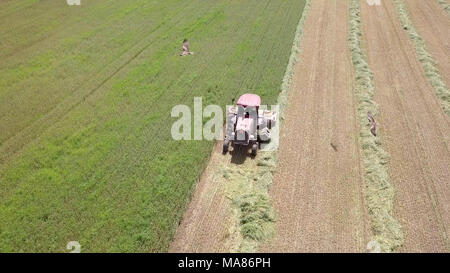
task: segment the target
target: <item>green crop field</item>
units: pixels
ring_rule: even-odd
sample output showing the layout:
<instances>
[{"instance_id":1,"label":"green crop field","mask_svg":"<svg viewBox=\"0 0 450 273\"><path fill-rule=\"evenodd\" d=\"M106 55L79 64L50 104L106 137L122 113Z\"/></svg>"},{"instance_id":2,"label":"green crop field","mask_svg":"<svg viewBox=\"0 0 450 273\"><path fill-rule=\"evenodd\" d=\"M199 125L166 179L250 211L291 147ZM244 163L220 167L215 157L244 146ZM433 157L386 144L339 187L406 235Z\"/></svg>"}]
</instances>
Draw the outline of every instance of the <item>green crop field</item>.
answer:
<instances>
[{"instance_id":1,"label":"green crop field","mask_svg":"<svg viewBox=\"0 0 450 273\"><path fill-rule=\"evenodd\" d=\"M69 241L79 241L83 252L107 251L112 252L166 252L188 202L193 188L207 161L214 143L207 141L173 141L169 130L176 119L170 117L172 107L178 104L192 106L195 95L203 97L203 105L214 104L225 106L236 95L250 91L260 94L264 104L275 103L290 53L294 33L304 5L304 0L90 0L81 0L81 6L68 6L65 0L0 0L0 252L17 251L23 252L48 251L67 252L66 245ZM179 57L182 39L189 38L195 56Z\"/></svg>"}]
</instances>

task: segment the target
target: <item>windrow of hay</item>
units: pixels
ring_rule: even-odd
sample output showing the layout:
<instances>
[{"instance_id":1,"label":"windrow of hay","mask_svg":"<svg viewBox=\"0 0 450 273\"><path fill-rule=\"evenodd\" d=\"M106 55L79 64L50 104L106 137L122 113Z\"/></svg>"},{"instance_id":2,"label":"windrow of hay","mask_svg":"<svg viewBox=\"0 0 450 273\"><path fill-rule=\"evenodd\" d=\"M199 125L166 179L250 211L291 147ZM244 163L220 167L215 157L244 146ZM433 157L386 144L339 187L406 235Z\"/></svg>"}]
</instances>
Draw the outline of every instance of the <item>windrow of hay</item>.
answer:
<instances>
[{"instance_id":1,"label":"windrow of hay","mask_svg":"<svg viewBox=\"0 0 450 273\"><path fill-rule=\"evenodd\" d=\"M446 12L450 15L450 4L446 2L448 1L445 0L438 0L439 4L443 7Z\"/></svg>"},{"instance_id":2,"label":"windrow of hay","mask_svg":"<svg viewBox=\"0 0 450 273\"><path fill-rule=\"evenodd\" d=\"M233 165L220 170L222 175L227 181L227 187L226 191L227 197L231 199L233 206L234 224L231 228L231 233L235 233L234 236L238 238L236 247L230 251L243 252L256 252L258 248L258 244L271 238L274 233L274 227L275 217L271 201L268 193L273 179L273 174L276 168L278 151L276 149L273 151L261 151L254 166ZM278 125L280 129L284 110L287 104L287 93L290 87L292 77L294 73L294 67L297 61L297 56L300 51L300 41L303 34L303 27L311 4L311 0L306 0L302 15L295 32L291 53L281 87L281 91L278 98L279 112L280 121Z\"/></svg>"},{"instance_id":3,"label":"windrow of hay","mask_svg":"<svg viewBox=\"0 0 450 273\"><path fill-rule=\"evenodd\" d=\"M219 172L226 181L225 194L232 202L232 206L233 224L230 229L234 241L231 252L257 252L258 243L268 239L273 235L275 218L268 192L272 182L272 176L275 169L275 152L261 152L261 156L257 159L255 164L232 165L228 167L221 168Z\"/></svg>"},{"instance_id":4,"label":"windrow of hay","mask_svg":"<svg viewBox=\"0 0 450 273\"><path fill-rule=\"evenodd\" d=\"M408 32L407 33L409 38L413 44L416 54L424 70L426 76L431 84L435 90L436 94L440 100L443 109L447 115L450 115L450 90L443 80L438 69L436 61L428 52L426 46L425 42L415 29L413 24L409 16L407 9L403 0L394 0L395 5L396 5L399 18L404 30ZM447 12L449 12L448 5L449 4L445 3Z\"/></svg>"},{"instance_id":5,"label":"windrow of hay","mask_svg":"<svg viewBox=\"0 0 450 273\"><path fill-rule=\"evenodd\" d=\"M370 69L365 54L362 49L361 42L362 31L361 26L360 8L358 0L352 0L350 10L350 22L349 45L351 53L352 62L355 70L355 93L358 103L358 107L357 112L359 120L360 134L359 138L362 149L366 201L370 215L371 227L374 236L373 240L379 243L382 252L392 252L403 244L403 234L400 223L393 216L394 192L393 186L390 182L386 164L387 164L389 156L382 148L380 137L372 136L369 130L369 122L367 116L368 112L372 112L376 116L378 108L373 99L375 90L373 82L373 74Z\"/></svg>"}]
</instances>

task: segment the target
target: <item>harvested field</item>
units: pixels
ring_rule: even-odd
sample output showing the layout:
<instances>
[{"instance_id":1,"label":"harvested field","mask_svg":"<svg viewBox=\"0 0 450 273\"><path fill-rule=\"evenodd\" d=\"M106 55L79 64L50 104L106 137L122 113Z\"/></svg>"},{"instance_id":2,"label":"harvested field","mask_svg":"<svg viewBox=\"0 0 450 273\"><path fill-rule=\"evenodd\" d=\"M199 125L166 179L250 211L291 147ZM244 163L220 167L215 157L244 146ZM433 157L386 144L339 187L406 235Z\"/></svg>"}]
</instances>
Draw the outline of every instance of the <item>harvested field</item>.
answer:
<instances>
[{"instance_id":1,"label":"harvested field","mask_svg":"<svg viewBox=\"0 0 450 273\"><path fill-rule=\"evenodd\" d=\"M405 0L406 7L409 12L409 16L417 32L418 32L425 42L429 52L437 62L437 66L447 85L450 86L450 16L443 11L436 1L427 1Z\"/></svg>"},{"instance_id":2,"label":"harvested field","mask_svg":"<svg viewBox=\"0 0 450 273\"><path fill-rule=\"evenodd\" d=\"M305 23L304 36L301 42L301 50L292 80L286 112L280 138L279 162L270 194L273 200L276 214L276 231L274 239L263 246L261 251L292 252L345 252L364 251L370 238L364 200L361 158L358 139L359 130L356 112L357 103L353 93L354 81L353 68L348 47L349 17L349 3L340 1L312 1L308 16Z\"/></svg>"},{"instance_id":3,"label":"harvested field","mask_svg":"<svg viewBox=\"0 0 450 273\"><path fill-rule=\"evenodd\" d=\"M417 41L419 48L416 48L416 53L432 86L434 87L442 105L444 110L450 116L450 24L450 18L435 1L416 1L408 0L403 2L403 8L407 11L407 15L414 28L407 31L414 31L416 35L409 34Z\"/></svg>"},{"instance_id":4,"label":"harvested field","mask_svg":"<svg viewBox=\"0 0 450 273\"><path fill-rule=\"evenodd\" d=\"M441 107L439 101L416 56L413 45L399 20L395 4L390 1L383 1L381 6L362 5L361 12L365 45L370 67L373 72L376 92L375 101L379 104L380 112L379 117L380 133L383 137L383 145L391 157L388 165L390 177L395 189L395 198L394 215L400 222L404 231L404 244L400 251L426 252L449 252L448 231L450 224L450 154L449 149L450 133L450 120ZM430 24L427 28L434 28Z\"/></svg>"}]
</instances>

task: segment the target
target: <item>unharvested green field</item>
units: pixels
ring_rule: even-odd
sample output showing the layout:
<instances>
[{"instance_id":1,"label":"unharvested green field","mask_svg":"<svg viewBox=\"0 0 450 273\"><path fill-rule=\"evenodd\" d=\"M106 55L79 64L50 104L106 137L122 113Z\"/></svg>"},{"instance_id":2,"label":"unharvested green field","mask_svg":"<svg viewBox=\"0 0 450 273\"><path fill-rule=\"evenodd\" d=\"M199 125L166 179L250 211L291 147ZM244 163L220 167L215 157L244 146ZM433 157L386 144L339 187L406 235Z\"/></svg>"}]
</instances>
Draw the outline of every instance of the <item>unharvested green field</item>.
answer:
<instances>
[{"instance_id":1,"label":"unharvested green field","mask_svg":"<svg viewBox=\"0 0 450 273\"><path fill-rule=\"evenodd\" d=\"M169 116L173 106L179 104L193 105L193 96L203 96L203 105L216 104L224 106L237 94L250 91L260 94L265 104L275 103L289 56L294 32L302 12L305 0L133 0L81 0L81 6L67 6L65 0L0 0L0 122L0 251L64 251L68 241L79 241L83 252L106 251L166 251L190 197L193 187L208 159L213 143L206 141L173 141L170 132L173 119ZM190 39L195 56L179 57L181 42L185 37Z\"/></svg>"}]
</instances>

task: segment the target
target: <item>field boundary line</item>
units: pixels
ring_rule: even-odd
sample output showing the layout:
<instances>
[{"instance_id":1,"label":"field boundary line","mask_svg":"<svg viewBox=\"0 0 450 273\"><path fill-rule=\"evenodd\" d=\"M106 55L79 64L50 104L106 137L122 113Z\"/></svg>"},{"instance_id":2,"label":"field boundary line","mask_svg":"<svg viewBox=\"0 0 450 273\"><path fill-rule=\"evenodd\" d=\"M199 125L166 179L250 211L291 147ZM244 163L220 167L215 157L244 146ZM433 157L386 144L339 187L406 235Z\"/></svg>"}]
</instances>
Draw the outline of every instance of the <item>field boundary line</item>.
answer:
<instances>
[{"instance_id":1,"label":"field boundary line","mask_svg":"<svg viewBox=\"0 0 450 273\"><path fill-rule=\"evenodd\" d=\"M355 81L354 94L358 103L357 115L358 114L360 133L359 140L361 147L363 160L366 203L367 204L370 217L371 228L373 235L372 241L376 241L380 246L382 252L392 252L403 245L404 238L402 228L399 222L393 217L393 212L395 193L394 187L390 181L387 165L389 158L389 154L383 149L380 137L371 135L368 129L370 125L367 116L370 111L375 117L378 112L378 107L373 100L375 92L375 87L373 81L374 76L368 64L367 57L361 44L362 30L361 25L360 6L358 0L352 0L350 7L350 17L349 48L355 73Z\"/></svg>"}]
</instances>

